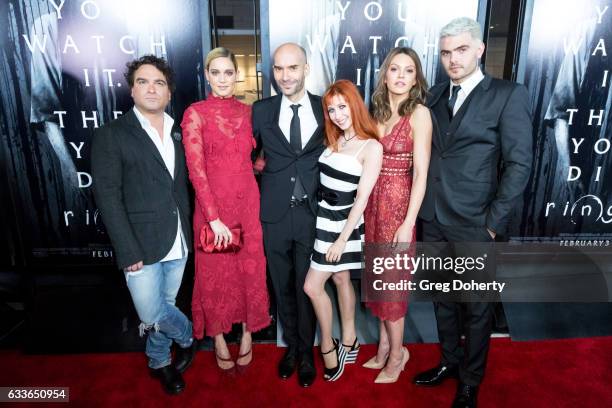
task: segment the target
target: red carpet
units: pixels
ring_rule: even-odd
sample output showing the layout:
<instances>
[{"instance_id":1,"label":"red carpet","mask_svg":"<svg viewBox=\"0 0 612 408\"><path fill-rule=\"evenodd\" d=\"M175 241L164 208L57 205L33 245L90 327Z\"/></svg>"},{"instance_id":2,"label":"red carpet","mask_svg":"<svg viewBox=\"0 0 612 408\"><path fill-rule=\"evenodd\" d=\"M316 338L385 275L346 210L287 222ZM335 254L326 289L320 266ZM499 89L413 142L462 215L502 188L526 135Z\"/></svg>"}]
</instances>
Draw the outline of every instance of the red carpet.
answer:
<instances>
[{"instance_id":1,"label":"red carpet","mask_svg":"<svg viewBox=\"0 0 612 408\"><path fill-rule=\"evenodd\" d=\"M276 406L307 407L450 407L456 384L452 379L437 388L422 388L412 385L410 381L413 375L437 362L439 357L437 344L418 344L408 346L412 356L399 382L389 385L376 385L372 383L378 372L360 367L375 351L374 346L363 346L357 365L348 366L342 378L337 383L325 383L320 377L310 389L301 388L294 377L282 382L276 375L276 363L284 351L273 345L256 345L254 351L255 359L246 373L232 378L220 374L215 365L212 352L199 352L195 362L185 376L187 388L181 395L174 397L166 396L157 382L147 376L144 354L136 353L28 356L12 351L0 351L0 386L70 386L70 405L91 407L102 406L122 407L141 406L267 407ZM492 339L487 375L480 392L479 407L612 407L612 337L530 342L513 342L508 339ZM41 405L21 403L19 407Z\"/></svg>"}]
</instances>

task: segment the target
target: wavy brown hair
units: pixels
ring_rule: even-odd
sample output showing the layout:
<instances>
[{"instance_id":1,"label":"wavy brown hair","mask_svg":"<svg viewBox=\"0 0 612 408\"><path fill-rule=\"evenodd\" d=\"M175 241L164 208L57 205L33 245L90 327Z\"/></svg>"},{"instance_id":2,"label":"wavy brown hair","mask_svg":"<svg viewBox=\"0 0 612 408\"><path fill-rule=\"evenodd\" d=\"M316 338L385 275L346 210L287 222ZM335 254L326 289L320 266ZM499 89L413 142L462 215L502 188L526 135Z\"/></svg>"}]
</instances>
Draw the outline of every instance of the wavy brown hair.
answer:
<instances>
[{"instance_id":1,"label":"wavy brown hair","mask_svg":"<svg viewBox=\"0 0 612 408\"><path fill-rule=\"evenodd\" d=\"M372 96L372 114L375 120L380 123L384 123L392 116L392 112L389 100L389 91L385 81L386 74L393 58L397 55L402 54L408 55L413 61L415 65L416 75L416 84L410 89L408 97L399 105L398 112L400 116L413 113L418 104L425 104L428 86L423 72L421 63L417 53L412 48L406 47L395 47L388 53L381 66L379 71L377 84Z\"/></svg>"},{"instance_id":2,"label":"wavy brown hair","mask_svg":"<svg viewBox=\"0 0 612 408\"><path fill-rule=\"evenodd\" d=\"M338 80L329 86L322 99L325 122L325 129L326 145L336 152L338 151L338 140L344 132L331 121L327 108L334 96L342 96L350 110L352 125L358 138L361 139L379 139L376 126L367 109L359 92L354 84L347 80Z\"/></svg>"}]
</instances>

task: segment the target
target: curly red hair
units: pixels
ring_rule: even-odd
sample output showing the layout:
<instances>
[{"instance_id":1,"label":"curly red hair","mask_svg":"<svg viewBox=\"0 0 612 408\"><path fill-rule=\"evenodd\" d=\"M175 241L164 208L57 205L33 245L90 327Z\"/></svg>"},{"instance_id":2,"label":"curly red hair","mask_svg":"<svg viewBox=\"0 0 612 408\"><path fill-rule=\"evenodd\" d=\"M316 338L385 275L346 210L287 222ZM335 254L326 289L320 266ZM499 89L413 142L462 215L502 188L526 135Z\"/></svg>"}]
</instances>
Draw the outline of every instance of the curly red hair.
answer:
<instances>
[{"instance_id":1,"label":"curly red hair","mask_svg":"<svg viewBox=\"0 0 612 408\"><path fill-rule=\"evenodd\" d=\"M326 145L334 151L338 152L338 140L344 132L331 121L327 108L334 96L342 96L350 110L352 125L358 138L363 139L379 139L376 124L370 115L356 86L351 82L347 80L339 80L330 85L323 96L322 100L325 122Z\"/></svg>"}]
</instances>

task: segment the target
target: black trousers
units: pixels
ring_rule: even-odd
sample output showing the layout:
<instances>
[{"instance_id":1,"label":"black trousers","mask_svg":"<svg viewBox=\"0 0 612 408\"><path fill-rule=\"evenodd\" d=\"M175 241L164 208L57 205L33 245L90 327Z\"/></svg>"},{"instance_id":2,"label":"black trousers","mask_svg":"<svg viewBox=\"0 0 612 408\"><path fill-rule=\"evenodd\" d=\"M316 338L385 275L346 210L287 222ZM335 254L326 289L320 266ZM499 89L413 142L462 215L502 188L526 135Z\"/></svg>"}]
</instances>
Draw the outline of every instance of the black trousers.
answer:
<instances>
[{"instance_id":1,"label":"black trousers","mask_svg":"<svg viewBox=\"0 0 612 408\"><path fill-rule=\"evenodd\" d=\"M442 301L434 302L434 306L442 355L441 364L458 367L460 380L466 384L476 386L480 384L484 376L490 340L493 319L494 303L473 301L469 302L461 302ZM485 227L451 226L445 226L436 220L429 222L423 221L423 242L448 242L452 243L471 242L494 242ZM461 342L461 334L465 334L465 340L463 346ZM450 254L459 256L464 254Z\"/></svg>"},{"instance_id":2,"label":"black trousers","mask_svg":"<svg viewBox=\"0 0 612 408\"><path fill-rule=\"evenodd\" d=\"M310 263L315 238L316 218L309 208L307 204L290 208L282 219L276 223L262 223L266 256L269 270L274 289L278 312L283 330L283 337L286 343L298 353L311 355L315 336L316 318L310 299L304 292L303 287Z\"/></svg>"}]
</instances>

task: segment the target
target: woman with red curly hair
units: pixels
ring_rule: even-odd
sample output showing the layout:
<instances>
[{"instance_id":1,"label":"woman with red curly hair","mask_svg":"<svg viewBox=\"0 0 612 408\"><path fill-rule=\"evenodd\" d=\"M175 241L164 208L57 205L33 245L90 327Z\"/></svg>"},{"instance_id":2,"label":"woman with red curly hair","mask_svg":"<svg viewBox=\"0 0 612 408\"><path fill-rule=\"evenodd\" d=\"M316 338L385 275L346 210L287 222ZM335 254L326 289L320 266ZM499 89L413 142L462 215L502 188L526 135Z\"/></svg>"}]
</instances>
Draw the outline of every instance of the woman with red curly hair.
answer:
<instances>
[{"instance_id":1,"label":"woman with red curly hair","mask_svg":"<svg viewBox=\"0 0 612 408\"><path fill-rule=\"evenodd\" d=\"M363 261L362 246L364 239L363 213L381 168L383 149L378 140L376 124L371 118L355 85L349 81L340 80L330 86L323 97L323 106L327 147L319 159L320 181L315 243L310 268L305 281L304 290L311 299L321 330L320 347L325 366L324 380L335 381L343 374L345 364L355 363L359 349L355 327L355 294L350 278L350 270L361 270ZM332 308L331 301L325 290L325 284L329 278L333 279L338 292L342 332L342 341L332 338Z\"/></svg>"}]
</instances>

